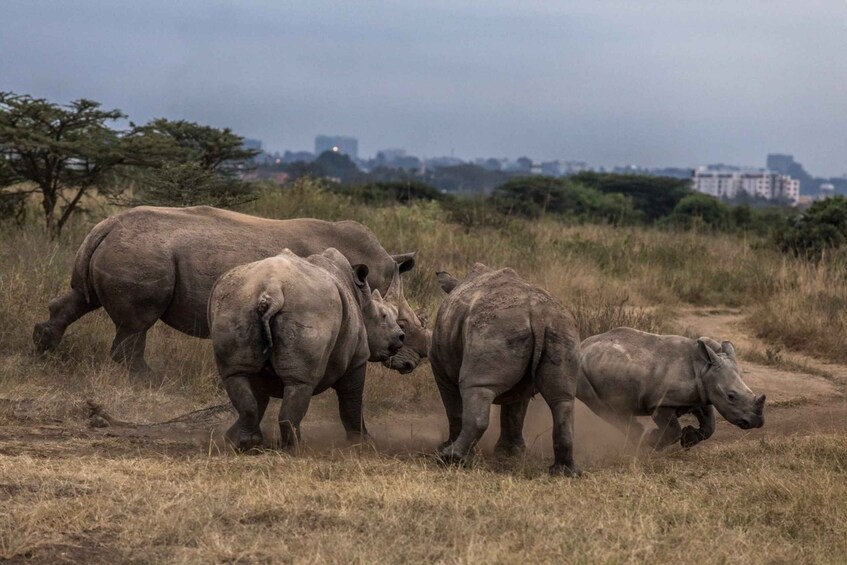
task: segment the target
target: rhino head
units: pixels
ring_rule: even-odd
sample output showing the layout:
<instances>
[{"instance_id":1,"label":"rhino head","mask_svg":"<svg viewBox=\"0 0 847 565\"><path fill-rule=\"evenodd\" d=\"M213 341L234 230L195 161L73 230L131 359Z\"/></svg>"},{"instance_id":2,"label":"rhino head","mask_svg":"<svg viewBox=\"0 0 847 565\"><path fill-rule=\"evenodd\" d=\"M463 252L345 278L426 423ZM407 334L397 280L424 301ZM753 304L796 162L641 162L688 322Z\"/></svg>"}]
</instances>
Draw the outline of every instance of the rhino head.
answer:
<instances>
[{"instance_id":1,"label":"rhino head","mask_svg":"<svg viewBox=\"0 0 847 565\"><path fill-rule=\"evenodd\" d=\"M427 357L431 333L425 327L424 321L416 314L408 303L404 295L401 274L404 270L411 269L408 265L410 259L407 258L401 263L395 255L394 273L383 300L397 309L397 322L405 334L403 346L399 351L384 362L385 366L402 374L406 374L414 370L423 358Z\"/></svg>"},{"instance_id":2,"label":"rhino head","mask_svg":"<svg viewBox=\"0 0 847 565\"><path fill-rule=\"evenodd\" d=\"M352 266L354 281L361 295L361 307L363 320L367 334L370 361L387 361L401 349L405 338L405 334L397 322L398 313L397 308L383 299L378 290L371 291L367 281L368 267L363 264Z\"/></svg>"},{"instance_id":3,"label":"rhino head","mask_svg":"<svg viewBox=\"0 0 847 565\"><path fill-rule=\"evenodd\" d=\"M704 365L695 368L701 376L704 390L708 400L726 420L743 429L760 428L764 423L763 413L766 396L754 394L740 378L734 346L728 341L721 342L721 352L715 352L706 342L706 337L697 340L699 359Z\"/></svg>"}]
</instances>

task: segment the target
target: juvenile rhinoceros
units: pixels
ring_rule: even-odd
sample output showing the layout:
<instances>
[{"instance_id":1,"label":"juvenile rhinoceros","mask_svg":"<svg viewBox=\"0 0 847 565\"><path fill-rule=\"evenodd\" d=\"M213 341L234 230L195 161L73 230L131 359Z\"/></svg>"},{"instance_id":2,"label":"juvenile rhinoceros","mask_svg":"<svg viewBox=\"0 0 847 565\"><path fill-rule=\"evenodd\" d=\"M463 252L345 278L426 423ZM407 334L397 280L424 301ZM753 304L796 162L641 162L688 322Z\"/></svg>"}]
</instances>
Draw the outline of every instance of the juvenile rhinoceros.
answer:
<instances>
[{"instance_id":1,"label":"juvenile rhinoceros","mask_svg":"<svg viewBox=\"0 0 847 565\"><path fill-rule=\"evenodd\" d=\"M144 358L146 334L158 319L187 335L209 338L206 308L212 286L217 278L233 267L275 255L285 247L300 256L308 256L334 246L354 264L367 264L370 268L368 279L372 288L380 290L386 300L398 308L398 319L406 334L405 347L386 363L403 374L412 371L427 351L427 335L421 322L406 302L395 264L403 274L414 266L414 253L390 256L369 229L354 221L329 222L313 219L272 220L204 206L184 208L137 207L108 218L93 227L78 250L71 278L71 290L49 302L49 321L36 324L33 338L40 351L56 348L68 326L85 314L102 306L115 324L116 332L111 351L114 360L126 363L134 373L150 372Z\"/></svg>"},{"instance_id":2,"label":"juvenile rhinoceros","mask_svg":"<svg viewBox=\"0 0 847 565\"><path fill-rule=\"evenodd\" d=\"M362 413L362 398L367 361L385 361L403 346L404 334L396 322L397 308L383 301L378 290L371 292L366 279L369 269L364 265L352 266L337 249L329 248L324 253L302 258L287 249L273 257L236 267L220 277L212 289L208 307L209 324L217 367L227 392L240 417L227 433L227 437L238 450L245 450L262 444L262 434L259 426L270 396L283 398L279 418L281 447L293 447L300 438L299 428L313 395L332 387L337 393L341 420L349 436L367 435Z\"/></svg>"},{"instance_id":3,"label":"juvenile rhinoceros","mask_svg":"<svg viewBox=\"0 0 847 565\"><path fill-rule=\"evenodd\" d=\"M677 441L684 447L690 447L710 437L715 429L713 405L724 418L743 429L762 427L765 395L756 396L740 378L734 346L728 341L718 342L705 336L696 340L674 335L657 335L622 327L587 339L582 342L577 398L582 401L594 412L620 429L634 443L642 437L643 427L633 416L651 416L657 426L645 439L650 446L661 449ZM691 413L697 418L700 427L687 426L682 429L677 417Z\"/></svg>"},{"instance_id":4,"label":"juvenile rhinoceros","mask_svg":"<svg viewBox=\"0 0 847 565\"><path fill-rule=\"evenodd\" d=\"M446 272L437 273L442 290L448 293L439 308L433 330L430 357L432 369L449 419L449 439L439 447L439 455L446 461L466 462L473 447L488 427L491 403L501 404L501 433L495 449L505 453L521 452L525 446L522 430L529 399L539 391L553 412L554 463L550 472L574 475L580 473L574 463L572 446L574 399L579 360L579 334L573 317L549 293L523 280L511 269L493 270L477 262L464 281L460 282Z\"/></svg>"}]
</instances>

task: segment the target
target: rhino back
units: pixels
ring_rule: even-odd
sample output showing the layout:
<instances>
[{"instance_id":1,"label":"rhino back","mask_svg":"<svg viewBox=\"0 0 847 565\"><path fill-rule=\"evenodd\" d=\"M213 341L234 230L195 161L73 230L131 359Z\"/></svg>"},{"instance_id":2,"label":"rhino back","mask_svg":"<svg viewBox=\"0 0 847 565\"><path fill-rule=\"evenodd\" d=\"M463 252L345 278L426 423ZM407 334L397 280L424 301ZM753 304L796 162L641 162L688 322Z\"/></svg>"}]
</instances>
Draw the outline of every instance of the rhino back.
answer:
<instances>
[{"instance_id":1,"label":"rhino back","mask_svg":"<svg viewBox=\"0 0 847 565\"><path fill-rule=\"evenodd\" d=\"M542 346L534 332L533 319L545 325L558 318L567 317L548 293L524 281L511 269L477 271L460 283L447 295L439 308L433 335L431 361L445 374L450 375L451 380L458 381L463 366L499 365L510 374L476 375L482 379L510 379L518 381L530 375L530 368L536 349ZM491 362L502 357L502 362Z\"/></svg>"},{"instance_id":2,"label":"rhino back","mask_svg":"<svg viewBox=\"0 0 847 565\"><path fill-rule=\"evenodd\" d=\"M167 307L161 319L175 328L196 337L207 337L206 305L214 280L235 266L272 256L287 247L300 256L318 253L329 247L337 247L353 264L364 263L371 269L368 277L371 287L386 291L394 271L394 262L369 229L355 222L329 222L313 219L271 220L204 206L188 208L139 207L116 216L118 220L93 257L91 271L94 276L119 278L137 286L145 286L157 295L155 302L166 301ZM101 292L108 295L109 289L104 287ZM108 296L100 299L108 303Z\"/></svg>"},{"instance_id":3,"label":"rhino back","mask_svg":"<svg viewBox=\"0 0 847 565\"><path fill-rule=\"evenodd\" d=\"M581 347L580 378L586 380L593 392L608 405L625 411L634 410L638 413L646 413L656 407L661 399L687 393L693 384L692 360L693 340L680 336L651 334L630 328L619 328L584 340ZM582 382L579 395L585 394Z\"/></svg>"},{"instance_id":4,"label":"rhino back","mask_svg":"<svg viewBox=\"0 0 847 565\"><path fill-rule=\"evenodd\" d=\"M367 359L367 350L362 351L364 331L360 313L351 303L349 292L335 276L318 266L292 255L279 255L235 268L220 278L216 284L210 300L211 331L216 357L222 376L244 372L259 372L266 362L267 339L263 336L257 306L263 293L278 287L284 300L284 306L271 322L273 345L268 355L277 375L290 374L301 376L313 372L315 377L323 378L326 373L342 374L349 363L360 363Z\"/></svg>"}]
</instances>

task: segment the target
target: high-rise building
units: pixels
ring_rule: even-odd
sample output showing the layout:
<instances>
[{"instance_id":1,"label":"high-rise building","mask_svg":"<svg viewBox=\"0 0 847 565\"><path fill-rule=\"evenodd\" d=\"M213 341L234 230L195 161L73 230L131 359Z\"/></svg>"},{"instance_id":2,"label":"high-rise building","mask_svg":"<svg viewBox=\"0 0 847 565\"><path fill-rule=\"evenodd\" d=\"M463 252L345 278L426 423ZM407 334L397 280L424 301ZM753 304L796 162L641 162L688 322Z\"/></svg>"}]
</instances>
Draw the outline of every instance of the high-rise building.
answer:
<instances>
[{"instance_id":1,"label":"high-rise building","mask_svg":"<svg viewBox=\"0 0 847 565\"><path fill-rule=\"evenodd\" d=\"M315 155L318 156L327 151L337 152L346 155L352 159L358 159L358 142L356 138L344 136L336 136L318 135L315 139Z\"/></svg>"},{"instance_id":2,"label":"high-rise building","mask_svg":"<svg viewBox=\"0 0 847 565\"><path fill-rule=\"evenodd\" d=\"M767 170L754 169L719 168L704 166L694 170L692 181L694 190L720 198L734 199L741 193L770 200L783 200L794 204L798 203L800 191L800 182L790 176Z\"/></svg>"}]
</instances>

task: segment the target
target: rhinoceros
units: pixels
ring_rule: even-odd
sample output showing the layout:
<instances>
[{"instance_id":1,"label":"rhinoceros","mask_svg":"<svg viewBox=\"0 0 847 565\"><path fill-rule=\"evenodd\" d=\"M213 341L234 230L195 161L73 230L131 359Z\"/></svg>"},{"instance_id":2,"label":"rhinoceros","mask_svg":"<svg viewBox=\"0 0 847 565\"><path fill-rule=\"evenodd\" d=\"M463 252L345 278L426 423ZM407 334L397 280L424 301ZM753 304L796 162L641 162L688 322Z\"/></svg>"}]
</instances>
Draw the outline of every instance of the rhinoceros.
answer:
<instances>
[{"instance_id":1,"label":"rhinoceros","mask_svg":"<svg viewBox=\"0 0 847 565\"><path fill-rule=\"evenodd\" d=\"M651 334L630 328L621 327L583 340L577 395L594 413L618 427L632 443L640 441L644 429L634 416L651 416L657 426L644 440L653 448L662 449L678 441L687 449L712 436L715 425L713 406L728 421L743 429L758 428L764 424L765 395L755 395L741 379L734 346L728 341L718 342L705 336L695 340L683 336ZM677 417L691 413L698 421L698 428L691 426L681 427Z\"/></svg>"},{"instance_id":2,"label":"rhinoceros","mask_svg":"<svg viewBox=\"0 0 847 565\"><path fill-rule=\"evenodd\" d=\"M437 274L442 289L448 294L439 307L432 335L430 362L449 422L449 439L439 447L439 457L448 462L467 463L473 447L488 427L491 403L500 404L501 433L495 448L498 452L508 454L522 452L525 446L522 430L529 399L539 391L553 413L554 462L549 472L573 475L580 473L574 463L572 446L574 402L579 361L579 333L573 316L547 292L523 280L511 269L493 270L478 262L473 267L465 280L461 282L445 271Z\"/></svg>"},{"instance_id":3,"label":"rhinoceros","mask_svg":"<svg viewBox=\"0 0 847 565\"><path fill-rule=\"evenodd\" d=\"M247 450L262 444L260 424L270 397L283 398L279 417L281 446L286 449L296 445L300 437L300 425L312 396L332 387L337 393L341 420L349 436L367 435L362 414L362 399L367 361L387 361L401 348L405 336L397 321L397 308L383 301L378 289L371 292L367 282L368 267L362 264L354 266L336 249L331 248L322 253L303 258L286 249L276 256L236 267L221 276L213 287L208 306L209 327L217 366L225 388L240 417L227 432L227 437L238 450Z\"/></svg>"},{"instance_id":4,"label":"rhinoceros","mask_svg":"<svg viewBox=\"0 0 847 565\"><path fill-rule=\"evenodd\" d=\"M235 266L273 256L286 248L303 257L334 246L354 264L368 264L368 283L398 308L398 319L406 334L406 345L386 364L402 373L411 372L426 354L428 337L423 324L406 302L395 264L403 274L414 266L415 252L390 256L369 229L354 221L329 222L315 219L271 220L205 206L184 208L137 207L111 217L97 224L89 233L78 250L72 274L70 291L53 299L49 304L50 320L35 325L33 338L39 352L55 348L69 325L85 314L102 306L116 325L116 333L111 350L112 359L127 363L136 374L150 372L144 358L146 333L158 319L186 334L201 338L209 338L206 308L211 288L218 277Z\"/></svg>"}]
</instances>

